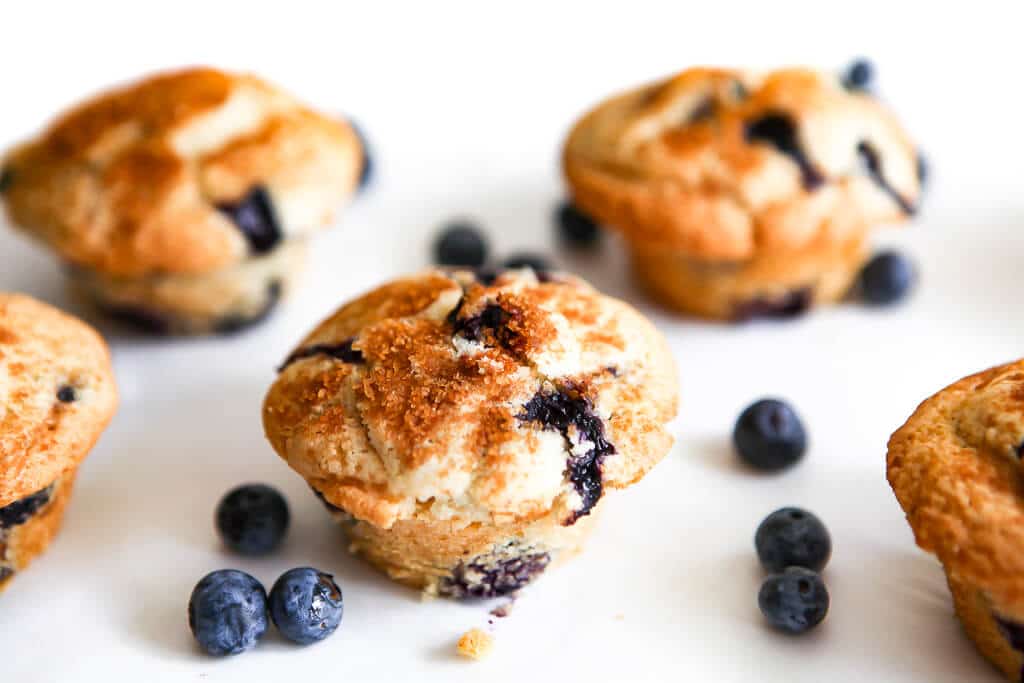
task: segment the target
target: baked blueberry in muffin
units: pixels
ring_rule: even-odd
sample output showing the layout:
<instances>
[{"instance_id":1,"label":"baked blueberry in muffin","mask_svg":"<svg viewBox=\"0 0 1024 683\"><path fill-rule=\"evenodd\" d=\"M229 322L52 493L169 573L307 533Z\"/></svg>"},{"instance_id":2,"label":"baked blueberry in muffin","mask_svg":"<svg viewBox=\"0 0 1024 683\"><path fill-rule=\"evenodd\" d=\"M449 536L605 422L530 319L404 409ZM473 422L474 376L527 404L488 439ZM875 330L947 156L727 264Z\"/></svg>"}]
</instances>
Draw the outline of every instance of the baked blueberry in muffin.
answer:
<instances>
[{"instance_id":1,"label":"baked blueberry in muffin","mask_svg":"<svg viewBox=\"0 0 1024 683\"><path fill-rule=\"evenodd\" d=\"M889 481L913 531L918 546L936 555L945 570L957 615L980 652L1015 682L1024 680L1024 484L1021 468L1024 439L1024 361L1017 361L964 378L927 399L889 440L887 463Z\"/></svg>"},{"instance_id":2,"label":"baked blueberry in muffin","mask_svg":"<svg viewBox=\"0 0 1024 683\"><path fill-rule=\"evenodd\" d=\"M626 304L602 295L575 277L553 273L543 282L530 268L498 271L483 281L470 271L431 270L386 284L343 306L308 335L287 358L266 398L263 413L265 431L276 452L305 479L347 531L353 548L396 580L436 594L462 598L494 597L515 592L579 549L608 493L636 482L664 456L673 441L665 426L676 412L676 370L665 341L647 320Z\"/></svg>"},{"instance_id":3,"label":"baked blueberry in muffin","mask_svg":"<svg viewBox=\"0 0 1024 683\"><path fill-rule=\"evenodd\" d=\"M72 284L109 314L149 332L192 334L235 331L266 317L302 270L308 237L330 223L335 210L354 192L363 168L363 149L350 124L316 113L277 88L253 76L197 68L159 75L101 94L63 114L38 137L10 151L4 161L3 199L14 225L51 248L66 263Z\"/></svg>"},{"instance_id":4,"label":"baked blueberry in muffin","mask_svg":"<svg viewBox=\"0 0 1024 683\"><path fill-rule=\"evenodd\" d=\"M630 251L637 280L661 303L681 311L711 319L741 320L753 317L791 317L844 296L867 257L870 233L880 224L904 222L916 211L921 191L917 151L893 116L863 88L871 74L862 67L845 79L804 69L788 69L762 74L725 69L696 68L610 98L582 117L571 131L562 154L564 167L575 205L598 222L621 232Z\"/></svg>"},{"instance_id":5,"label":"baked blueberry in muffin","mask_svg":"<svg viewBox=\"0 0 1024 683\"><path fill-rule=\"evenodd\" d=\"M46 548L59 529L79 465L106 426L115 410L117 400L107 347L97 333L83 323L51 307L21 295L0 293L0 590Z\"/></svg>"}]
</instances>

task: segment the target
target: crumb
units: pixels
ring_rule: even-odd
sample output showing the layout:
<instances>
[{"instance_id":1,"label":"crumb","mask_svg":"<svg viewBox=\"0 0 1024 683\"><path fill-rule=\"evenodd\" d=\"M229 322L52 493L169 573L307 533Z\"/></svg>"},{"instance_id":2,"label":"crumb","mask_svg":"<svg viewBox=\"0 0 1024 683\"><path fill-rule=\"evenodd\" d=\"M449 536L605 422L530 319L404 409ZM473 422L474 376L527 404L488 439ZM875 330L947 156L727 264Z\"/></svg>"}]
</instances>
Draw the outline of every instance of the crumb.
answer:
<instances>
[{"instance_id":1,"label":"crumb","mask_svg":"<svg viewBox=\"0 0 1024 683\"><path fill-rule=\"evenodd\" d=\"M491 635L478 628L473 628L462 635L457 644L457 652L461 655L470 659L479 660L486 658L493 647L494 639Z\"/></svg>"},{"instance_id":2,"label":"crumb","mask_svg":"<svg viewBox=\"0 0 1024 683\"><path fill-rule=\"evenodd\" d=\"M625 618L624 614L619 613L621 614L615 614L613 617L614 620L621 621L625 619Z\"/></svg>"},{"instance_id":3,"label":"crumb","mask_svg":"<svg viewBox=\"0 0 1024 683\"><path fill-rule=\"evenodd\" d=\"M514 598L496 607L490 611L490 615L500 618L504 618L509 616L514 605Z\"/></svg>"}]
</instances>

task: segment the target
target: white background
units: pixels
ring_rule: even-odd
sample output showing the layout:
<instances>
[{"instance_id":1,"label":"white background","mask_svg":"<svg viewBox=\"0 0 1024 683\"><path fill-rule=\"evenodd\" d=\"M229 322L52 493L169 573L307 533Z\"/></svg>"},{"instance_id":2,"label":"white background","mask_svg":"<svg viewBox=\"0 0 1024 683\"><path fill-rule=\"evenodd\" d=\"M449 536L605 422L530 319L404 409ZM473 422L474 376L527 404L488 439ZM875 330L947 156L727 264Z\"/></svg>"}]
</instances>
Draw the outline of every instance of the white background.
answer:
<instances>
[{"instance_id":1,"label":"white background","mask_svg":"<svg viewBox=\"0 0 1024 683\"><path fill-rule=\"evenodd\" d=\"M938 565L917 549L884 477L885 441L924 397L965 374L1021 355L1024 219L1020 20L1014 3L823 3L691 3L545 4L345 3L288 3L73 3L11 2L0 12L0 144L34 134L57 110L100 87L163 67L202 63L256 71L327 111L352 113L372 137L378 166L375 184L321 240L305 287L268 325L240 337L191 341L112 340L123 401L118 416L86 464L60 540L0 598L0 681L215 680L463 680L926 681L999 681L960 633ZM431 238L441 221L462 214L480 219L500 255L518 247L545 250L607 291L637 303L668 335L678 359L683 391L676 448L643 483L614 497L587 553L528 589L509 618L496 623L497 647L491 660L476 664L454 657L454 642L466 627L486 624L486 607L421 601L346 555L341 538L303 484L273 453L262 436L258 408L276 365L307 328L346 299L383 280L427 264ZM847 304L794 323L732 327L683 321L660 312L636 296L613 241L591 257L556 252L548 214L563 190L557 166L560 139L575 116L605 94L699 62L757 66L802 62L833 68L862 53L877 61L883 97L897 109L931 159L934 179L925 212L911 229L884 235L913 253L923 275L910 304L884 313ZM306 563L334 572L345 592L346 614L339 632L323 644L300 650L270 634L255 651L223 661L200 655L185 625L186 602L194 583L209 569L242 567L270 585L282 570ZM767 630L755 605L760 576L751 543L760 518L784 504L802 505L821 515L834 537L834 559L825 573L833 604L827 623L806 638L787 638ZM295 521L284 550L270 559L242 560L222 551L212 527L213 507L228 487L250 480L270 481L287 492ZM804 464L780 476L759 476L738 466L727 444L732 422L746 404L765 394L790 399L804 417L813 442ZM44 251L0 228L0 288L24 291L70 307L56 264Z\"/></svg>"}]
</instances>

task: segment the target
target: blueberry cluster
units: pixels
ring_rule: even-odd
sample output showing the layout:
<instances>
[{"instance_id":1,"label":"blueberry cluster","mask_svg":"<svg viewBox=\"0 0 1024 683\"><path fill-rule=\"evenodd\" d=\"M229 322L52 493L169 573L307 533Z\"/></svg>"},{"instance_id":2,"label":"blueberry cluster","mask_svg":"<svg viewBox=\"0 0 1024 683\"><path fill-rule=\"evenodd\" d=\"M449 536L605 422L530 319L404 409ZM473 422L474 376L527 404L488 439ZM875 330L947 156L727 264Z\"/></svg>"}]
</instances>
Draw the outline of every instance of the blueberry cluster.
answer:
<instances>
[{"instance_id":1,"label":"blueberry cluster","mask_svg":"<svg viewBox=\"0 0 1024 683\"><path fill-rule=\"evenodd\" d=\"M210 655L220 656L238 654L252 648L265 635L271 620L285 639L304 645L320 641L332 634L339 626L343 613L343 594L331 575L309 566L288 570L276 580L268 594L263 585L250 574L234 569L217 570L202 578L194 589L188 605L188 624L195 638ZM219 503L216 513L216 526L225 544L233 551L249 556L266 554L281 546L290 518L287 503L278 491L263 484L249 484L232 489Z\"/></svg>"},{"instance_id":2,"label":"blueberry cluster","mask_svg":"<svg viewBox=\"0 0 1024 683\"><path fill-rule=\"evenodd\" d=\"M825 568L831 556L832 548L831 538L824 524L813 513L794 507L787 507L775 511L762 521L755 534L755 548L761 565L769 574L760 587L758 602L761 611L771 626L789 633L802 633L815 627L826 617L829 606L829 594L819 573ZM774 472L791 466L803 458L807 448L807 434L801 420L791 406L779 399L761 399L742 411L734 427L733 442L738 456L748 465L762 471Z\"/></svg>"},{"instance_id":3,"label":"blueberry cluster","mask_svg":"<svg viewBox=\"0 0 1024 683\"><path fill-rule=\"evenodd\" d=\"M478 278L487 285L503 269L531 268L541 277L552 270L552 264L545 256L530 252L518 252L507 257L496 266L489 266L489 243L482 229L475 222L465 219L459 219L446 224L433 244L433 258L435 263L442 266L470 268L478 271ZM596 246L602 234L596 223L569 202L564 202L555 209L554 218L560 242L575 249Z\"/></svg>"},{"instance_id":4,"label":"blueberry cluster","mask_svg":"<svg viewBox=\"0 0 1024 683\"><path fill-rule=\"evenodd\" d=\"M819 573L824 569L831 555L831 540L827 529L814 514L798 508L789 507L775 511L760 524L755 535L755 547L761 564L770 574L763 582L758 595L758 603L761 611L770 625L787 633L798 634L813 629L826 618L830 602L828 591Z\"/></svg>"}]
</instances>

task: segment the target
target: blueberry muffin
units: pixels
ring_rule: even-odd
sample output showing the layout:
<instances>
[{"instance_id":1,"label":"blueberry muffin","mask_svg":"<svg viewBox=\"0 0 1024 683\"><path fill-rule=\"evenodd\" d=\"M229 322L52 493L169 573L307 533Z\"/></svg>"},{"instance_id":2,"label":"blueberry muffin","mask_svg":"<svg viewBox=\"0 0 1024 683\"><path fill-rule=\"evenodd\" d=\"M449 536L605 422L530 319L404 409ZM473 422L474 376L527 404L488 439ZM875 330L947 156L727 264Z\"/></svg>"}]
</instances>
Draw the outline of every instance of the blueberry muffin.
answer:
<instances>
[{"instance_id":1,"label":"blueberry muffin","mask_svg":"<svg viewBox=\"0 0 1024 683\"><path fill-rule=\"evenodd\" d=\"M99 437L115 410L117 399L107 347L97 333L83 323L44 304L20 295L0 293L0 589L4 588L12 576L46 548L59 529L65 507L70 496L78 466Z\"/></svg>"},{"instance_id":2,"label":"blueberry muffin","mask_svg":"<svg viewBox=\"0 0 1024 683\"><path fill-rule=\"evenodd\" d=\"M788 69L760 75L726 69L694 68L665 80L615 96L599 105L574 125L563 151L564 170L577 207L624 235L638 281L665 306L709 319L734 320L755 317L786 317L801 313L814 304L834 301L844 295L866 258L870 231L879 224L904 221L915 212L920 194L917 153L903 129L877 100L861 89L845 87L833 76L802 69Z\"/></svg>"},{"instance_id":3,"label":"blueberry muffin","mask_svg":"<svg viewBox=\"0 0 1024 683\"><path fill-rule=\"evenodd\" d=\"M1014 681L1024 680L1024 478L1021 465L1024 454L1024 359L964 378L925 401L890 440L888 452L888 478L913 530L918 546L936 555L944 567L957 615L980 652Z\"/></svg>"},{"instance_id":4,"label":"blueberry muffin","mask_svg":"<svg viewBox=\"0 0 1024 683\"><path fill-rule=\"evenodd\" d=\"M198 68L155 76L98 96L59 117L40 137L10 151L3 163L2 194L14 225L52 248L65 263L73 285L109 314L153 332L183 334L233 331L266 317L302 269L308 236L331 222L335 209L354 191L364 162L363 149L350 124L318 114L257 77Z\"/></svg>"},{"instance_id":5,"label":"blueberry muffin","mask_svg":"<svg viewBox=\"0 0 1024 683\"><path fill-rule=\"evenodd\" d=\"M276 452L307 481L348 532L352 548L399 582L449 597L490 597L512 593L580 549L606 492L636 482L666 454L673 441L665 425L676 413L676 370L666 342L650 323L628 305L602 295L580 280L560 273L538 276L528 267L491 276L434 270L386 284L346 305L318 326L286 359L263 404L264 429Z\"/></svg>"}]
</instances>

